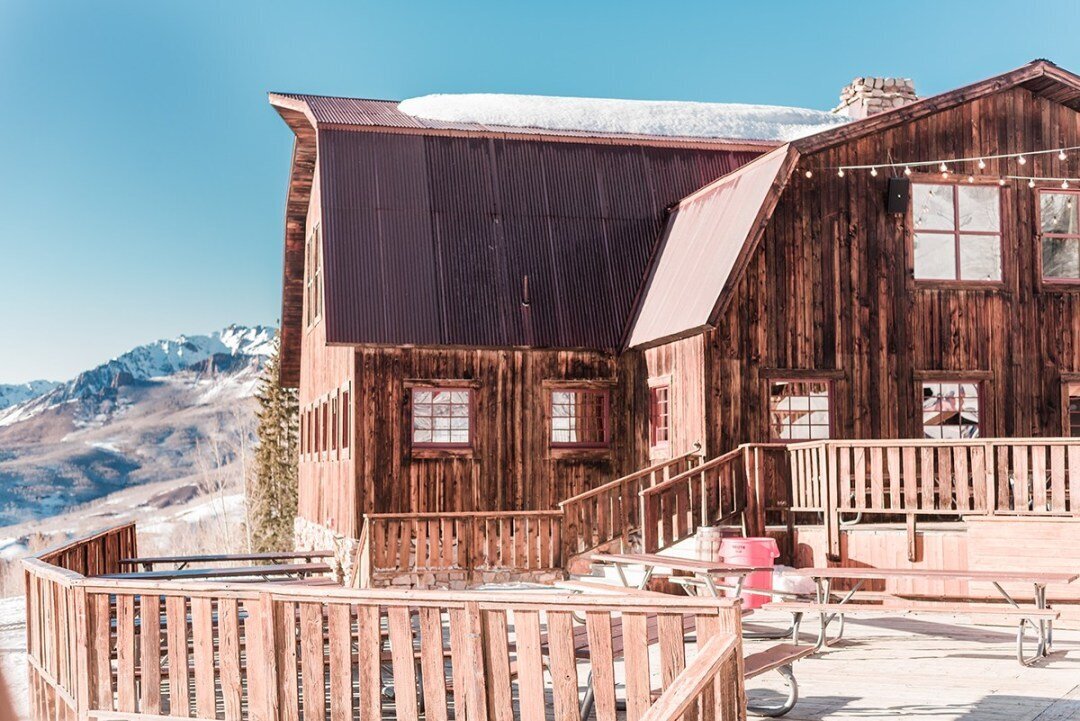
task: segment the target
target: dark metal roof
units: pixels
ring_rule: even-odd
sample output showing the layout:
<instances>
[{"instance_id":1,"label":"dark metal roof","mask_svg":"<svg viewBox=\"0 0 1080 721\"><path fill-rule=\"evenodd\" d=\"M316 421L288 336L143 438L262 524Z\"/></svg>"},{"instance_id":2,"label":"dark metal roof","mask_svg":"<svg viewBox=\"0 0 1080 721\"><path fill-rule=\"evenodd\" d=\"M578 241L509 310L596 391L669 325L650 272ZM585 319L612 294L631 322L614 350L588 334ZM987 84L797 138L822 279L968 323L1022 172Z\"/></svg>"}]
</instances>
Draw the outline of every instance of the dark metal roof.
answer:
<instances>
[{"instance_id":1,"label":"dark metal roof","mask_svg":"<svg viewBox=\"0 0 1080 721\"><path fill-rule=\"evenodd\" d=\"M665 209L696 189L752 160L757 152L715 149L553 142L534 139L369 132L320 128L318 135L328 342L493 347L516 346L617 349L664 219Z\"/></svg>"}]
</instances>

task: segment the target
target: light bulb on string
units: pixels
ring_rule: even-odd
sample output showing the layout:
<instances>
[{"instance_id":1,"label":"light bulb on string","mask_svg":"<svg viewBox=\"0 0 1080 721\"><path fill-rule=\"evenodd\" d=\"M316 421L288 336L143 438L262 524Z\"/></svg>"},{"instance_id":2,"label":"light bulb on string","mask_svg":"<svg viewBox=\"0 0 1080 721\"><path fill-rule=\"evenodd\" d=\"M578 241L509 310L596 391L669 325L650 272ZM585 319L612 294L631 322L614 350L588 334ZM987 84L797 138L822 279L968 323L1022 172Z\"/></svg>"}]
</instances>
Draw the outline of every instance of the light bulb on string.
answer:
<instances>
[{"instance_id":1,"label":"light bulb on string","mask_svg":"<svg viewBox=\"0 0 1080 721\"><path fill-rule=\"evenodd\" d=\"M1058 159L1063 161L1067 159L1067 156L1064 149L1060 150L1059 150L1058 156Z\"/></svg>"},{"instance_id":2,"label":"light bulb on string","mask_svg":"<svg viewBox=\"0 0 1080 721\"><path fill-rule=\"evenodd\" d=\"M941 175L943 179L947 179L949 176L949 174L947 170L943 171L942 171Z\"/></svg>"},{"instance_id":3,"label":"light bulb on string","mask_svg":"<svg viewBox=\"0 0 1080 721\"><path fill-rule=\"evenodd\" d=\"M812 178L813 172L809 169L805 171L805 177L808 178Z\"/></svg>"},{"instance_id":4,"label":"light bulb on string","mask_svg":"<svg viewBox=\"0 0 1080 721\"><path fill-rule=\"evenodd\" d=\"M998 182L1000 186L1004 186L1006 184L1006 180L1003 178L999 178L999 180Z\"/></svg>"},{"instance_id":5,"label":"light bulb on string","mask_svg":"<svg viewBox=\"0 0 1080 721\"><path fill-rule=\"evenodd\" d=\"M873 177L877 177L878 173L876 167L872 167L870 170L870 175Z\"/></svg>"},{"instance_id":6,"label":"light bulb on string","mask_svg":"<svg viewBox=\"0 0 1080 721\"><path fill-rule=\"evenodd\" d=\"M845 176L844 169L842 168L841 167L838 171L838 177L842 178Z\"/></svg>"},{"instance_id":7,"label":"light bulb on string","mask_svg":"<svg viewBox=\"0 0 1080 721\"><path fill-rule=\"evenodd\" d=\"M1027 163L1027 158L1023 155L1021 154L1017 156L1017 162L1021 165L1023 165Z\"/></svg>"},{"instance_id":8,"label":"light bulb on string","mask_svg":"<svg viewBox=\"0 0 1080 721\"><path fill-rule=\"evenodd\" d=\"M1066 178L1062 183L1061 185L1062 189L1068 189L1069 187L1069 182Z\"/></svg>"},{"instance_id":9,"label":"light bulb on string","mask_svg":"<svg viewBox=\"0 0 1080 721\"><path fill-rule=\"evenodd\" d=\"M910 167L905 167L903 172L905 176L909 176L913 173L912 172Z\"/></svg>"},{"instance_id":10,"label":"light bulb on string","mask_svg":"<svg viewBox=\"0 0 1080 721\"><path fill-rule=\"evenodd\" d=\"M968 177L967 175L967 182L972 183L974 182L974 177L973 175L969 175Z\"/></svg>"},{"instance_id":11,"label":"light bulb on string","mask_svg":"<svg viewBox=\"0 0 1080 721\"><path fill-rule=\"evenodd\" d=\"M978 167L980 170L984 170L986 168L986 164L984 160L980 157L978 160Z\"/></svg>"},{"instance_id":12,"label":"light bulb on string","mask_svg":"<svg viewBox=\"0 0 1080 721\"><path fill-rule=\"evenodd\" d=\"M939 169L943 174L947 173L948 169L948 168L945 162L941 162L943 163L940 163Z\"/></svg>"},{"instance_id":13,"label":"light bulb on string","mask_svg":"<svg viewBox=\"0 0 1080 721\"><path fill-rule=\"evenodd\" d=\"M1029 179L1027 184L1029 188L1035 188L1036 184L1034 180L1035 179Z\"/></svg>"}]
</instances>

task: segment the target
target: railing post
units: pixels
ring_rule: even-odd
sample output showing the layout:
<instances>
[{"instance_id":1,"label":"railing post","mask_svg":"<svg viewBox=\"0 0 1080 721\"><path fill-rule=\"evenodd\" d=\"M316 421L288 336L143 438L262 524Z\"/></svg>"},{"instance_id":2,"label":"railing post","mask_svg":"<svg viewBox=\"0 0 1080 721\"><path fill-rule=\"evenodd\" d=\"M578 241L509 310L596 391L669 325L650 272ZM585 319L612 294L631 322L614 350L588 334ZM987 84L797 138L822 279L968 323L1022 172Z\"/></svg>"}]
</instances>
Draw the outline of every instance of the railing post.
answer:
<instances>
[{"instance_id":1,"label":"railing post","mask_svg":"<svg viewBox=\"0 0 1080 721\"><path fill-rule=\"evenodd\" d=\"M987 515L995 515L997 511L997 483L995 470L996 466L995 446L988 441L985 445L985 474Z\"/></svg>"},{"instance_id":2,"label":"railing post","mask_svg":"<svg viewBox=\"0 0 1080 721\"><path fill-rule=\"evenodd\" d=\"M836 455L837 449L834 445L828 442L823 442L819 449L819 456L823 463L819 464L819 474L821 473L820 466L824 465L825 482L827 486L824 496L825 504L825 511L824 515L828 542L828 557L832 560L840 560L840 531L838 493L838 468Z\"/></svg>"},{"instance_id":3,"label":"railing post","mask_svg":"<svg viewBox=\"0 0 1080 721\"><path fill-rule=\"evenodd\" d=\"M76 672L72 680L74 686L72 690L76 703L76 713L79 721L85 721L89 718L90 702L89 688L90 684L89 675L90 670L89 655L90 633L86 590L81 585L75 584L72 589L74 595L76 647L75 662Z\"/></svg>"}]
</instances>

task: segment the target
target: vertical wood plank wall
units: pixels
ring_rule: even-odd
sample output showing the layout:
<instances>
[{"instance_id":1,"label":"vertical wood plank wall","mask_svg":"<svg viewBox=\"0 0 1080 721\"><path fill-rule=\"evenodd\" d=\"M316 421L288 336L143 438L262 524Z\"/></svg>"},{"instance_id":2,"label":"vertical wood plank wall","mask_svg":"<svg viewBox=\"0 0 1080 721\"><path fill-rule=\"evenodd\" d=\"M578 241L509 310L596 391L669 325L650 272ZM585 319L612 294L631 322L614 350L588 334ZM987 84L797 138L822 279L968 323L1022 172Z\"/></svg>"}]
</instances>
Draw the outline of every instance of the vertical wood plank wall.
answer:
<instances>
[{"instance_id":1,"label":"vertical wood plank wall","mask_svg":"<svg viewBox=\"0 0 1080 721\"><path fill-rule=\"evenodd\" d=\"M919 371L988 371L984 393L983 436L1061 436L1061 374L1080 370L1080 294L1040 288L1035 192L1018 180L1002 188L1003 287L990 289L928 289L914 285L907 242L909 216L885 213L886 173L852 172L838 179L834 166L896 160L974 156L1080 144L1080 125L1076 112L1018 87L805 157L779 201L776 211L716 330L705 334L710 357L709 399L717 411L721 450L768 438L766 369L842 370L834 388L835 436L843 438L921 437ZM1076 175L1076 157L1061 162L1054 154L1029 159L1025 173L1043 176ZM986 175L1016 174L1016 164L987 159ZM805 178L802 168L816 169L811 179Z\"/></svg>"},{"instance_id":2,"label":"vertical wood plank wall","mask_svg":"<svg viewBox=\"0 0 1080 721\"><path fill-rule=\"evenodd\" d=\"M318 522L347 537L355 537L359 534L355 474L356 442L350 442L348 453L323 453L321 459L312 454L302 455L299 464L299 488L298 509L301 517ZM320 321L309 329L302 321L301 362L301 381L298 400L301 412L326 395L349 385L354 386L353 348L327 346L325 340L325 323ZM319 198L320 177L316 166L304 237L310 237L313 230L321 221ZM304 319L307 312L305 292Z\"/></svg>"},{"instance_id":3,"label":"vertical wood plank wall","mask_svg":"<svg viewBox=\"0 0 1080 721\"><path fill-rule=\"evenodd\" d=\"M646 349L641 354L644 365L644 373L639 382L647 384L648 379L670 377L670 393L669 400L671 439L668 457L675 457L689 452L695 443L700 443L706 458L725 450L710 444L706 410L707 402L705 383L706 350L701 334ZM647 423L649 410L646 387L646 401L641 418Z\"/></svg>"}]
</instances>

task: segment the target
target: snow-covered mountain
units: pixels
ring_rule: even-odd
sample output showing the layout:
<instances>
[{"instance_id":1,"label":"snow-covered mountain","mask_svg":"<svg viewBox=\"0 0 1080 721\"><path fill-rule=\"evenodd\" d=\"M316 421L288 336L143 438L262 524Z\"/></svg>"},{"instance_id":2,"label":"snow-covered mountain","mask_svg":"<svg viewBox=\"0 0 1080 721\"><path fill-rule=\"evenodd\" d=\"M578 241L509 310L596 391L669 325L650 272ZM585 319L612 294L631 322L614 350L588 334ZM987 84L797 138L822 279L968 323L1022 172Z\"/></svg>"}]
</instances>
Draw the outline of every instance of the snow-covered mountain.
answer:
<instances>
[{"instance_id":1,"label":"snow-covered mountain","mask_svg":"<svg viewBox=\"0 0 1080 721\"><path fill-rule=\"evenodd\" d=\"M82 373L66 383L57 384L0 413L0 426L10 425L29 418L45 410L73 401L82 401L80 421L89 421L98 417L106 404L116 397L116 389L122 386L169 376L188 369L227 371L251 358L265 358L271 353L275 329L262 326L245 326L232 325L208 335L184 335L139 346L96 367Z\"/></svg>"},{"instance_id":2,"label":"snow-covered mountain","mask_svg":"<svg viewBox=\"0 0 1080 721\"><path fill-rule=\"evenodd\" d=\"M263 364L273 349L274 328L234 326L206 335L187 335L142 345L13 406L0 410L0 526L52 515L133 485L178 479L201 485L211 481L246 452L254 425L254 396Z\"/></svg>"},{"instance_id":3,"label":"snow-covered mountain","mask_svg":"<svg viewBox=\"0 0 1080 721\"><path fill-rule=\"evenodd\" d=\"M0 384L0 410L31 400L46 393L60 384L56 382L44 380L36 380L21 384Z\"/></svg>"}]
</instances>

